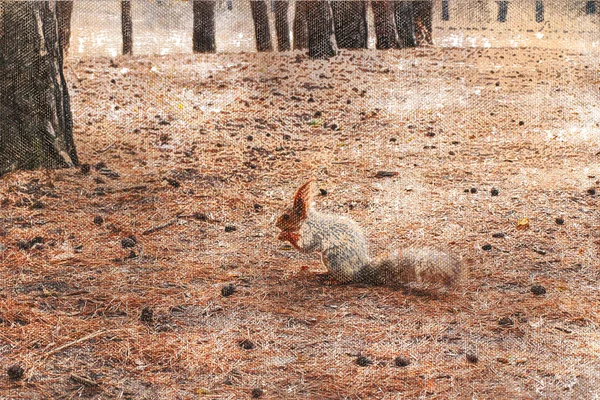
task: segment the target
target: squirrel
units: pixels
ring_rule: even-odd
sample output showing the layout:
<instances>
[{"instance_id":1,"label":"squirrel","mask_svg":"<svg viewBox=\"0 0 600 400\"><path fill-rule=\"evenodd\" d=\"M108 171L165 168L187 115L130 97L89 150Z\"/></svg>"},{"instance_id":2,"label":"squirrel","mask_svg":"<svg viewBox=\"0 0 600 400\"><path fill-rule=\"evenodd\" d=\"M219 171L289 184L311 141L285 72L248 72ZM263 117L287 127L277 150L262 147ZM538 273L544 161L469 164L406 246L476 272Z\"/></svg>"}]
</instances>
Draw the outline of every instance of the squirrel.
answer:
<instances>
[{"instance_id":1,"label":"squirrel","mask_svg":"<svg viewBox=\"0 0 600 400\"><path fill-rule=\"evenodd\" d=\"M463 276L463 268L460 259L455 256L431 247L417 248L407 248L400 251L400 255L373 261L369 255L367 240L360 226L353 220L344 216L317 211L312 206L314 194L314 180L311 179L300 187L295 194L292 206L284 211L276 220L276 227L280 229L279 240L288 242L297 250L304 253L320 252L323 263L334 280L340 283L363 283L377 285L400 285L412 283L424 283L441 284L448 287L457 285Z\"/></svg>"}]
</instances>

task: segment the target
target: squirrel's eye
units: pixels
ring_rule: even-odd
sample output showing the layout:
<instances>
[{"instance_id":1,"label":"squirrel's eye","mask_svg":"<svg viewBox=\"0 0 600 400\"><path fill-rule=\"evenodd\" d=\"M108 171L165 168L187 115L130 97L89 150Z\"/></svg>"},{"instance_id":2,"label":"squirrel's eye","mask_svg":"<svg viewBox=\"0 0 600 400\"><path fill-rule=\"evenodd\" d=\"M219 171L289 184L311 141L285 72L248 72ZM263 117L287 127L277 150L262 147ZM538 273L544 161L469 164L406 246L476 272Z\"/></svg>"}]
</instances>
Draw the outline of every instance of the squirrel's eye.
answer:
<instances>
[{"instance_id":1,"label":"squirrel's eye","mask_svg":"<svg viewBox=\"0 0 600 400\"><path fill-rule=\"evenodd\" d=\"M285 220L289 220L290 216L290 215L286 213L287 214L283 214L283 219Z\"/></svg>"}]
</instances>

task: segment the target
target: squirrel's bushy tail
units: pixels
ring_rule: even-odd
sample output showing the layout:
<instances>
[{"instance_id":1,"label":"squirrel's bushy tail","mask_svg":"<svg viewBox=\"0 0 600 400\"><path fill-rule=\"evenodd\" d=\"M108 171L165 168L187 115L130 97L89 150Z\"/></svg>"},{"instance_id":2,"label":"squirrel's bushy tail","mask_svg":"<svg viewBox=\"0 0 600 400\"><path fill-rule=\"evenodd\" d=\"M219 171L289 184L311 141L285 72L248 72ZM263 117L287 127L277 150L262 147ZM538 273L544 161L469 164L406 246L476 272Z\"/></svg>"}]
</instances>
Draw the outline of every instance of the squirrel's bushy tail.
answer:
<instances>
[{"instance_id":1,"label":"squirrel's bushy tail","mask_svg":"<svg viewBox=\"0 0 600 400\"><path fill-rule=\"evenodd\" d=\"M377 261L363 267L360 273L359 280L363 282L378 285L400 285L414 282L421 283L441 284L447 286L455 286L460 282L463 276L463 268L459 259L452 255L431 247L411 248L403 249L400 256Z\"/></svg>"}]
</instances>

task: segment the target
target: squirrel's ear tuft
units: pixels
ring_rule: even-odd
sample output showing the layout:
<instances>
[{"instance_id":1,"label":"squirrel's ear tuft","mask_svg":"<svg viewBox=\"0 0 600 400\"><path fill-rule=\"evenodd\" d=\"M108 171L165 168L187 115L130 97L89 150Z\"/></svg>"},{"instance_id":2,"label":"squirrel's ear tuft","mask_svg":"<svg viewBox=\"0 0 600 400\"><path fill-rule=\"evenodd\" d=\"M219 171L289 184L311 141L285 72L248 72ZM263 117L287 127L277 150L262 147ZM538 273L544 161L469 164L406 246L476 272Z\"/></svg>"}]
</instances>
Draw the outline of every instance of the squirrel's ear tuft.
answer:
<instances>
[{"instance_id":1,"label":"squirrel's ear tuft","mask_svg":"<svg viewBox=\"0 0 600 400\"><path fill-rule=\"evenodd\" d=\"M314 179L310 179L310 180L301 186L297 191L294 197L293 209L296 215L306 216L314 195Z\"/></svg>"}]
</instances>

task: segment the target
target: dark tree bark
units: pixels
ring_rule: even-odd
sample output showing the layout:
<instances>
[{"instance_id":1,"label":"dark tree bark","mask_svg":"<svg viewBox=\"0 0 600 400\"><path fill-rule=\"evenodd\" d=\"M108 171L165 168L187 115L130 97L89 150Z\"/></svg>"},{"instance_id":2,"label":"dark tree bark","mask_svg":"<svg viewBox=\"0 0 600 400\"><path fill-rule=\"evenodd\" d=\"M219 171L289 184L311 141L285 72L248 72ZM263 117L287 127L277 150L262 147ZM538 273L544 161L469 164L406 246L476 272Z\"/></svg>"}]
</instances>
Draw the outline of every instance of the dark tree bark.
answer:
<instances>
[{"instance_id":1,"label":"dark tree bark","mask_svg":"<svg viewBox=\"0 0 600 400\"><path fill-rule=\"evenodd\" d=\"M306 14L308 2L307 0L296 0L295 4L295 8L293 26L293 44L295 50L299 50L308 48L308 32Z\"/></svg>"},{"instance_id":2,"label":"dark tree bark","mask_svg":"<svg viewBox=\"0 0 600 400\"><path fill-rule=\"evenodd\" d=\"M334 56L338 54L338 49L335 37L332 13L328 0L308 0L307 5L306 16L307 20L309 56L316 59L326 59Z\"/></svg>"},{"instance_id":3,"label":"dark tree bark","mask_svg":"<svg viewBox=\"0 0 600 400\"><path fill-rule=\"evenodd\" d=\"M590 1L586 1L586 7L585 5L586 15L596 14L596 1L594 0Z\"/></svg>"},{"instance_id":4,"label":"dark tree bark","mask_svg":"<svg viewBox=\"0 0 600 400\"><path fill-rule=\"evenodd\" d=\"M216 52L215 25L215 11L216 1L212 0L193 0L193 52L198 53L212 53Z\"/></svg>"},{"instance_id":5,"label":"dark tree bark","mask_svg":"<svg viewBox=\"0 0 600 400\"><path fill-rule=\"evenodd\" d=\"M416 42L418 45L433 44L432 35L432 14L433 2L431 1L416 1L413 3L414 13L414 19Z\"/></svg>"},{"instance_id":6,"label":"dark tree bark","mask_svg":"<svg viewBox=\"0 0 600 400\"><path fill-rule=\"evenodd\" d=\"M73 7L73 0L64 0L62 1L57 1L56 8L57 15L58 27L59 40L63 50L63 54L68 54L70 44L71 24L71 19Z\"/></svg>"},{"instance_id":7,"label":"dark tree bark","mask_svg":"<svg viewBox=\"0 0 600 400\"><path fill-rule=\"evenodd\" d=\"M0 132L0 175L16 169L55 168L77 165L78 161L72 134L72 118L69 95L63 73L63 58L59 42L55 3L38 1L18 1L2 3L0 54Z\"/></svg>"},{"instance_id":8,"label":"dark tree bark","mask_svg":"<svg viewBox=\"0 0 600 400\"><path fill-rule=\"evenodd\" d=\"M411 1L395 1L395 19L398 32L399 44L401 48L408 47L415 47L416 43L413 20L413 7Z\"/></svg>"},{"instance_id":9,"label":"dark tree bark","mask_svg":"<svg viewBox=\"0 0 600 400\"><path fill-rule=\"evenodd\" d=\"M539 23L544 22L544 4L542 0L536 0L536 23L537 21Z\"/></svg>"},{"instance_id":10,"label":"dark tree bark","mask_svg":"<svg viewBox=\"0 0 600 400\"><path fill-rule=\"evenodd\" d=\"M362 0L334 0L330 2L333 15L335 36L339 48L355 49L360 48L367 48L368 42L366 11L366 1Z\"/></svg>"},{"instance_id":11,"label":"dark tree bark","mask_svg":"<svg viewBox=\"0 0 600 400\"><path fill-rule=\"evenodd\" d=\"M397 30L394 18L394 2L387 0L372 0L372 7L374 16L374 20L376 37L376 49L391 49L399 47Z\"/></svg>"},{"instance_id":12,"label":"dark tree bark","mask_svg":"<svg viewBox=\"0 0 600 400\"><path fill-rule=\"evenodd\" d=\"M257 51L263 52L273 51L271 39L269 24L267 4L265 0L250 0L251 12L254 23L254 27Z\"/></svg>"},{"instance_id":13,"label":"dark tree bark","mask_svg":"<svg viewBox=\"0 0 600 400\"><path fill-rule=\"evenodd\" d=\"M131 0L121 0L121 17L122 27L123 55L132 55L133 43L131 4Z\"/></svg>"},{"instance_id":14,"label":"dark tree bark","mask_svg":"<svg viewBox=\"0 0 600 400\"><path fill-rule=\"evenodd\" d=\"M290 31L288 21L288 7L289 3L288 0L275 0L274 4L275 10L275 26L279 51L286 51L290 50Z\"/></svg>"},{"instance_id":15,"label":"dark tree bark","mask_svg":"<svg viewBox=\"0 0 600 400\"><path fill-rule=\"evenodd\" d=\"M506 22L508 13L508 8L509 2L506 0L501 0L503 1L498 1L498 12L497 21L500 22Z\"/></svg>"}]
</instances>

